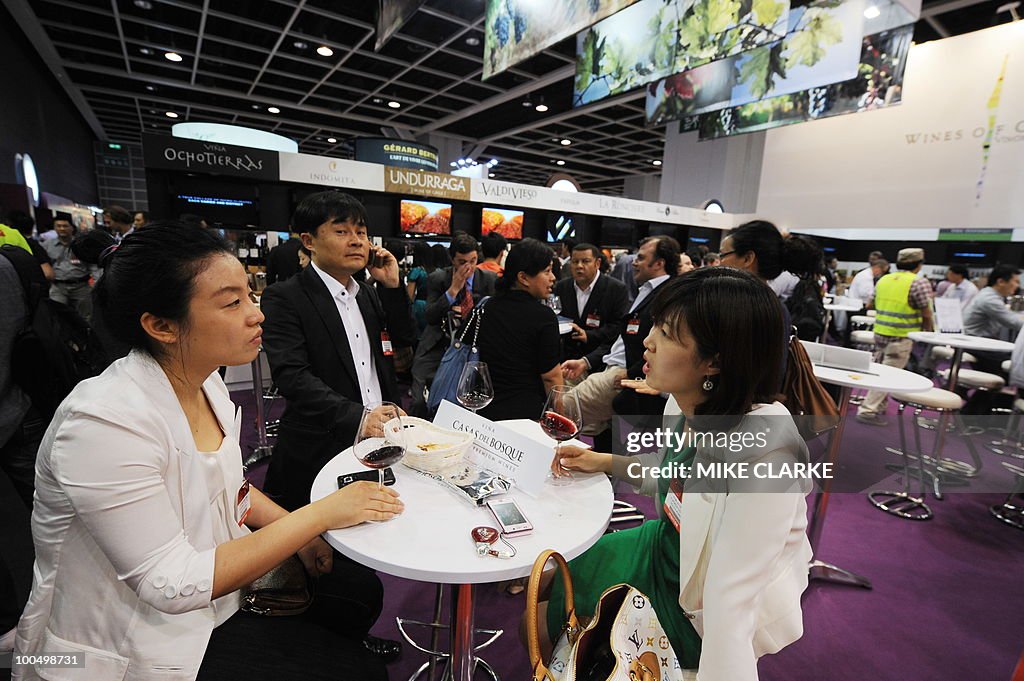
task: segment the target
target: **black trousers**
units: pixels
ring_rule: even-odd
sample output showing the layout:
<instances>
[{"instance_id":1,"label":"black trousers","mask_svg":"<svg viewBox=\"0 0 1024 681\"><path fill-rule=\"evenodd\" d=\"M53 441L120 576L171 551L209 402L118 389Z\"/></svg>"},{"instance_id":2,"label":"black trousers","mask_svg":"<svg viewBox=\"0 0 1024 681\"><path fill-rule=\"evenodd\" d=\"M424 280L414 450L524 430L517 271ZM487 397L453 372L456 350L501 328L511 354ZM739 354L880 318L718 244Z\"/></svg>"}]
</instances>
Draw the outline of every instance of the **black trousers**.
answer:
<instances>
[{"instance_id":1,"label":"black trousers","mask_svg":"<svg viewBox=\"0 0 1024 681\"><path fill-rule=\"evenodd\" d=\"M267 617L238 612L213 632L197 678L201 681L325 681L349 680L386 681L388 677L386 667L367 653L358 642L339 635L305 616ZM336 619L345 619L346 613L335 613Z\"/></svg>"}]
</instances>

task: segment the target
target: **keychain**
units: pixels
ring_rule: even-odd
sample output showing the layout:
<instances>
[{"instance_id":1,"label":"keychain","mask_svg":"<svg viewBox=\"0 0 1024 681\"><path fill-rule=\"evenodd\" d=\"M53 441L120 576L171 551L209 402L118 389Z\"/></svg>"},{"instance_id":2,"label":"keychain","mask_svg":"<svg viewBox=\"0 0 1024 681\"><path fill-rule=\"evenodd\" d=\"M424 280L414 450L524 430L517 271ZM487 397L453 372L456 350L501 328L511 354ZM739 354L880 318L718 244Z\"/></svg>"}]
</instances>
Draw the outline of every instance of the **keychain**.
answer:
<instances>
[{"instance_id":1,"label":"keychain","mask_svg":"<svg viewBox=\"0 0 1024 681\"><path fill-rule=\"evenodd\" d=\"M481 526L473 529L471 533L474 542L475 542L478 555L483 556L490 555L494 557L506 559L516 556L516 549L503 537L499 531L491 527ZM491 547L500 539L512 552L499 551Z\"/></svg>"}]
</instances>

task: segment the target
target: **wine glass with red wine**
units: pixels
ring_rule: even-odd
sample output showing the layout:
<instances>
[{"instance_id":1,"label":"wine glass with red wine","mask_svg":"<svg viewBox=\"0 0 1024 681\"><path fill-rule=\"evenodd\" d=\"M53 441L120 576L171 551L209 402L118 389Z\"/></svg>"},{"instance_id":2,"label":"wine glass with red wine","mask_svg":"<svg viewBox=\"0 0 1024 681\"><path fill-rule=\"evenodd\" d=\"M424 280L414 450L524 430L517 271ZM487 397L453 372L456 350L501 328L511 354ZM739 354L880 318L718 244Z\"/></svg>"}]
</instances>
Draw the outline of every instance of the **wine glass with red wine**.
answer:
<instances>
[{"instance_id":1,"label":"wine glass with red wine","mask_svg":"<svg viewBox=\"0 0 1024 681\"><path fill-rule=\"evenodd\" d=\"M578 398L574 388L569 386L554 386L549 393L541 415L540 424L543 432L556 441L555 458L558 459L558 453L561 443L574 438L582 426L581 410ZM563 469L562 475L551 479L552 484L559 485L565 485L571 483L572 477L568 470Z\"/></svg>"},{"instance_id":2,"label":"wine glass with red wine","mask_svg":"<svg viewBox=\"0 0 1024 681\"><path fill-rule=\"evenodd\" d=\"M356 458L367 467L377 470L379 486L383 488L384 469L399 462L405 454L406 448L404 442L400 408L396 404L388 402L381 402L364 406L359 428L353 447ZM389 436L384 435L387 429Z\"/></svg>"}]
</instances>

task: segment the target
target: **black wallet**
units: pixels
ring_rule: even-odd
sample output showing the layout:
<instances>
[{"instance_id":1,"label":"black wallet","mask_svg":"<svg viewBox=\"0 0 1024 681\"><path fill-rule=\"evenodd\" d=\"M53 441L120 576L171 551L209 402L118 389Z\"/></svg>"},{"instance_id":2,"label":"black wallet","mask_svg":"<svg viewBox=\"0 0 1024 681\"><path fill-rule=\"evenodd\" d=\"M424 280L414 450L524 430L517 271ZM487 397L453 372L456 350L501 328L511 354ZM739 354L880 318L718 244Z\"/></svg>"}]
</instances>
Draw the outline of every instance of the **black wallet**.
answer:
<instances>
[{"instance_id":1,"label":"black wallet","mask_svg":"<svg viewBox=\"0 0 1024 681\"><path fill-rule=\"evenodd\" d=\"M362 481L377 482L379 478L377 470L368 470L360 472L340 475L337 478L338 490L356 481ZM395 476L391 467L386 467L383 471L384 486L389 486L395 484Z\"/></svg>"}]
</instances>

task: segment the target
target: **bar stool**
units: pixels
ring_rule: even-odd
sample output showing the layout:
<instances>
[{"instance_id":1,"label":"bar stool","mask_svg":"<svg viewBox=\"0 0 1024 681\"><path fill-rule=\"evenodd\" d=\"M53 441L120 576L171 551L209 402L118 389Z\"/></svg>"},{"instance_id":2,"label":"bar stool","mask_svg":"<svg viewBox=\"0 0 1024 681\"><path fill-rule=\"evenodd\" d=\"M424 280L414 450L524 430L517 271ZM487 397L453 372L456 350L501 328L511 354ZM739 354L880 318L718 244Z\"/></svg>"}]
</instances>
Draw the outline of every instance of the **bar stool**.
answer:
<instances>
[{"instance_id":1,"label":"bar stool","mask_svg":"<svg viewBox=\"0 0 1024 681\"><path fill-rule=\"evenodd\" d=\"M1014 497L1024 493L1024 468L1008 463L1003 461L1003 466L1017 477L1017 483L1015 487L1007 496L1002 504L990 507L991 514L999 520L1020 530L1024 530L1024 506L1013 505Z\"/></svg>"},{"instance_id":2,"label":"bar stool","mask_svg":"<svg viewBox=\"0 0 1024 681\"><path fill-rule=\"evenodd\" d=\"M859 349L870 351L874 351L874 332L866 330L855 330L851 332L851 341L854 346Z\"/></svg>"},{"instance_id":3,"label":"bar stool","mask_svg":"<svg viewBox=\"0 0 1024 681\"><path fill-rule=\"evenodd\" d=\"M936 360L940 359L948 361L952 360L955 350L948 346L933 346L931 349L932 358ZM978 361L975 356L967 352L963 352L962 361L974 364ZM963 371L962 369L959 375L963 376Z\"/></svg>"},{"instance_id":4,"label":"bar stool","mask_svg":"<svg viewBox=\"0 0 1024 681\"><path fill-rule=\"evenodd\" d=\"M875 317L876 317L877 313L878 312L874 309L870 309L866 311L866 316Z\"/></svg>"},{"instance_id":5,"label":"bar stool","mask_svg":"<svg viewBox=\"0 0 1024 681\"><path fill-rule=\"evenodd\" d=\"M850 324L863 329L867 329L874 326L875 318L867 315L854 315L850 317Z\"/></svg>"},{"instance_id":6,"label":"bar stool","mask_svg":"<svg viewBox=\"0 0 1024 681\"><path fill-rule=\"evenodd\" d=\"M902 518L921 521L932 519L933 513L924 500L927 490L927 480L931 477L935 497L942 498L939 486L939 466L934 464L940 460L948 418L963 406L964 400L954 392L933 388L923 393L892 393L891 397L897 401L900 442L900 449L886 448L903 458L902 468L905 487L900 491L873 490L868 495L869 501L877 508L885 512ZM939 422L930 458L923 453L918 420L923 410L939 412ZM904 418L904 412L909 407L913 408L915 455L908 452ZM911 494L911 476L909 464L913 457L917 462L920 491L918 497ZM935 468L934 472L926 468L926 463Z\"/></svg>"},{"instance_id":7,"label":"bar stool","mask_svg":"<svg viewBox=\"0 0 1024 681\"><path fill-rule=\"evenodd\" d=\"M1006 385L1006 381L1003 377L990 373L968 369L962 369L958 372L957 387L971 388L992 391L999 391ZM949 375L949 369L944 369L938 372L939 376L948 381Z\"/></svg>"},{"instance_id":8,"label":"bar stool","mask_svg":"<svg viewBox=\"0 0 1024 681\"><path fill-rule=\"evenodd\" d=\"M1021 427L1021 418L1024 413L1024 399L1016 398L1013 404L1012 410L1001 438L992 442L986 446L988 450L1000 456L1024 459L1024 431Z\"/></svg>"}]
</instances>

